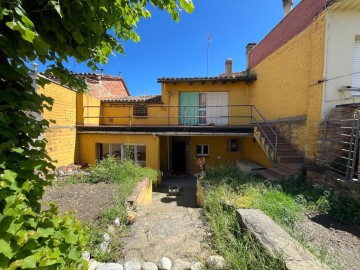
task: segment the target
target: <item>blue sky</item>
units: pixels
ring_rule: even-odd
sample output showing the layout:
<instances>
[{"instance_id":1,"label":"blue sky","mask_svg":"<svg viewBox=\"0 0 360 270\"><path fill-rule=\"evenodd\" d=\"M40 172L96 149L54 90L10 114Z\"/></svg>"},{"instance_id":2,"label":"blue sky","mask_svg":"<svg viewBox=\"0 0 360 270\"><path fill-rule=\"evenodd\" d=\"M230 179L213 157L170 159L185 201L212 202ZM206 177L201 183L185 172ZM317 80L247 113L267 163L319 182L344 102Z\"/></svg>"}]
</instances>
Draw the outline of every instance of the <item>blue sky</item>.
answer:
<instances>
[{"instance_id":1,"label":"blue sky","mask_svg":"<svg viewBox=\"0 0 360 270\"><path fill-rule=\"evenodd\" d=\"M124 46L126 55L118 55L110 58L107 65L102 66L105 74L114 75L121 73L132 95L142 95L159 94L161 90L160 85L156 82L159 77L188 77L207 76L207 38L210 33L213 37L209 45L209 55L208 76L215 76L224 71L224 61L229 58L233 58L233 71L239 71L245 69L245 47L250 42L259 42L275 26L283 19L283 9L281 0L270 1L266 0L249 1L241 0L193 0L195 7L193 14L181 13L180 22L175 23L167 13L151 9L152 15L150 19L140 21L137 30L141 38L140 43L126 42ZM92 72L84 66L70 61L66 66L71 70L77 72ZM301 0L294 0L294 6L298 4Z\"/></svg>"}]
</instances>

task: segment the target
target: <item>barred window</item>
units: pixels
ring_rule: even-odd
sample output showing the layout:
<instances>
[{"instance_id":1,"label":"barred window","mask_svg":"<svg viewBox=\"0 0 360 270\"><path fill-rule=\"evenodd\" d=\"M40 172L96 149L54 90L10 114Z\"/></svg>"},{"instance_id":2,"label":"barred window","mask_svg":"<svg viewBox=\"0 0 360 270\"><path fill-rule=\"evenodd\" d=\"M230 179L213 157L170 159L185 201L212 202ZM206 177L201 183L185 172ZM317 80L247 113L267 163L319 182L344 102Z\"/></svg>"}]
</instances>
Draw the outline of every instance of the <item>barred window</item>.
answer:
<instances>
[{"instance_id":1,"label":"barred window","mask_svg":"<svg viewBox=\"0 0 360 270\"><path fill-rule=\"evenodd\" d=\"M133 111L133 115L134 117L145 118L147 117L147 106L145 105L135 105Z\"/></svg>"}]
</instances>

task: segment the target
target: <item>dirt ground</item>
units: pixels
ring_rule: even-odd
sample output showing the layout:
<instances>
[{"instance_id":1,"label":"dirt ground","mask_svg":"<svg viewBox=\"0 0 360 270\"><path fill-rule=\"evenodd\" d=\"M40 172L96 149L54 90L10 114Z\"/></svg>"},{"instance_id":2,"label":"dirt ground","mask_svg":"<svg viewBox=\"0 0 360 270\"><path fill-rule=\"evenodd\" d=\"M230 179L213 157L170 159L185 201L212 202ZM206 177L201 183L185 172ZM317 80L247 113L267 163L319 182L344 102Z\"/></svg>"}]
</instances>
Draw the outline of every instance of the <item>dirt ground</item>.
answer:
<instances>
[{"instance_id":1,"label":"dirt ground","mask_svg":"<svg viewBox=\"0 0 360 270\"><path fill-rule=\"evenodd\" d=\"M335 221L325 215L308 216L301 224L301 228L312 245L316 247L326 247L328 252L333 256L335 261L339 261L342 269L349 270L356 270L360 269L360 229L358 226L342 224ZM105 209L111 206L113 202L113 197L117 188L113 185L104 183L92 184L80 183L78 184L69 185L47 188L44 199L47 201L55 201L59 206L60 212L76 210L80 220L85 221L89 221L93 220Z\"/></svg>"},{"instance_id":2,"label":"dirt ground","mask_svg":"<svg viewBox=\"0 0 360 270\"><path fill-rule=\"evenodd\" d=\"M76 210L78 218L82 221L88 221L95 220L103 210L110 207L114 201L114 196L117 190L116 184L108 184L101 182L97 184L82 183L59 186L55 186L47 188L43 200L48 201L53 201L58 204L60 212L68 212Z\"/></svg>"},{"instance_id":3,"label":"dirt ground","mask_svg":"<svg viewBox=\"0 0 360 270\"><path fill-rule=\"evenodd\" d=\"M320 214L322 215L310 216L308 217L302 222L301 227L311 244L317 247L321 246L327 248L327 252L330 252L334 259L339 262L343 269L350 270L356 270L360 269L360 229L358 226L343 224L335 221L326 215Z\"/></svg>"}]
</instances>

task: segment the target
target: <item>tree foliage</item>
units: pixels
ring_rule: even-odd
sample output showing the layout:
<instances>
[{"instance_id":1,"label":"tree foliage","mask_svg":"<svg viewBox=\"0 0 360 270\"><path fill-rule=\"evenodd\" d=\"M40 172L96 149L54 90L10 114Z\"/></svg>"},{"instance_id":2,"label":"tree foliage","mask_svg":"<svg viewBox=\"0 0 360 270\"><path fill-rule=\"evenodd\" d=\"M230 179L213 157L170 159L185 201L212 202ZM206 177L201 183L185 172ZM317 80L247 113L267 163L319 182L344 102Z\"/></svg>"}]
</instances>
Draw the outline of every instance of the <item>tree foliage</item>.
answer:
<instances>
[{"instance_id":1,"label":"tree foliage","mask_svg":"<svg viewBox=\"0 0 360 270\"><path fill-rule=\"evenodd\" d=\"M34 93L32 83L27 64L31 61L37 60L43 63L50 63L47 72L58 76L64 84L81 89L86 85L78 79L73 77L62 65L70 56L81 62L86 62L89 67L95 70L98 63L106 63L109 56L114 50L123 54L122 41L129 40L140 41L135 26L141 18L147 18L151 15L148 9L150 5L169 12L174 20L179 20L180 7L190 12L194 9L191 0L40 0L2 0L0 4L0 268L11 269L21 268L46 269L77 268L81 260L81 252L86 240L85 233L78 220L68 216L59 216L55 205L51 205L49 210L42 211L39 202L43 195L45 186L50 185L52 178L50 173L54 168L45 150L46 141L42 136L50 123L41 117L43 110L51 107L52 99Z\"/></svg>"},{"instance_id":2,"label":"tree foliage","mask_svg":"<svg viewBox=\"0 0 360 270\"><path fill-rule=\"evenodd\" d=\"M131 40L136 42L141 39L136 32L136 25L141 18L149 18L151 15L147 7L151 5L169 12L174 20L179 20L180 6L190 13L193 9L193 3L189 0L180 0L179 3L174 0L88 0L84 1L78 0L34 0L30 1L6 0L0 3L1 34L0 38L1 52L9 59L17 63L24 61L32 61L36 59L43 63L50 61L54 62L47 71L65 80L75 81L67 76L67 72L62 63L72 56L80 62L85 61L90 68L96 69L98 63L105 64L109 56L114 50L123 54L122 41Z\"/></svg>"}]
</instances>

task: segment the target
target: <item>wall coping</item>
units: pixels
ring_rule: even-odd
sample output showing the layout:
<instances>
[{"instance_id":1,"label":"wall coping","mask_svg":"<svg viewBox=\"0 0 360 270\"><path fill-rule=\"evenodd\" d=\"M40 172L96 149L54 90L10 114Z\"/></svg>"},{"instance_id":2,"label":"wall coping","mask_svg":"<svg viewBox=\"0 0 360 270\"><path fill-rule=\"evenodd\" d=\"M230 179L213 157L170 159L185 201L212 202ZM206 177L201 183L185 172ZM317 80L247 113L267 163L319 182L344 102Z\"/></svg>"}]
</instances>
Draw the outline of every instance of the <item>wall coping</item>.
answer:
<instances>
[{"instance_id":1,"label":"wall coping","mask_svg":"<svg viewBox=\"0 0 360 270\"><path fill-rule=\"evenodd\" d=\"M137 185L130 196L127 199L128 203L132 206L134 205L136 201L139 197L142 191L145 189L148 182L149 181L150 181L148 177L145 177L141 182L137 184Z\"/></svg>"}]
</instances>

